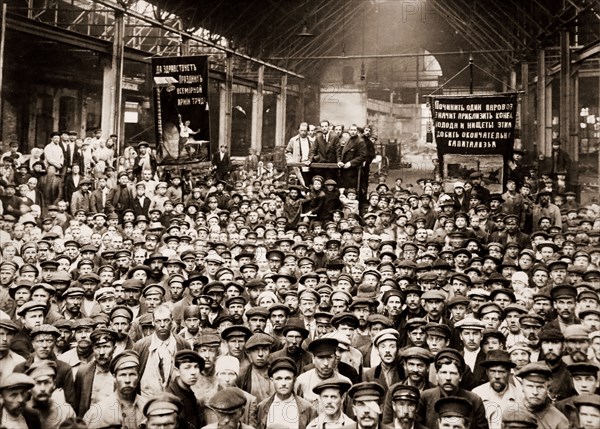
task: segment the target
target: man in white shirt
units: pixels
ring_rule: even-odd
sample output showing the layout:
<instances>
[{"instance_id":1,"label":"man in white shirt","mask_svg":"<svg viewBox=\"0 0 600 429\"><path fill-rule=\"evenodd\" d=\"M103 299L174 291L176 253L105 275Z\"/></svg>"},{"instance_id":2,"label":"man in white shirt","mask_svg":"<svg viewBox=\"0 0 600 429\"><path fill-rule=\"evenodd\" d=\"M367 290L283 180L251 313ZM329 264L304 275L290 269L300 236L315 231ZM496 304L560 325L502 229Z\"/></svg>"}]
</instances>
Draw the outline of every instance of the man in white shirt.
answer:
<instances>
[{"instance_id":1,"label":"man in white shirt","mask_svg":"<svg viewBox=\"0 0 600 429\"><path fill-rule=\"evenodd\" d=\"M63 167L65 162L63 149L60 145L60 133L56 132L51 132L51 139L50 143L45 146L44 151L44 157L46 166L51 165L55 166L58 171L61 171Z\"/></svg>"},{"instance_id":2,"label":"man in white shirt","mask_svg":"<svg viewBox=\"0 0 600 429\"><path fill-rule=\"evenodd\" d=\"M470 317L468 317L456 323L455 328L459 330L459 334L464 346L464 357L466 365L475 373L477 357L480 352L480 345L484 328L484 324L480 320Z\"/></svg>"},{"instance_id":3,"label":"man in white shirt","mask_svg":"<svg viewBox=\"0 0 600 429\"><path fill-rule=\"evenodd\" d=\"M486 369L487 376L490 381L473 389L472 392L480 396L484 403L486 415L490 429L500 429L502 426L502 417L504 411L514 411L522 405L522 396L519 390L510 381L511 369L516 366L511 360L508 352L504 350L493 350L488 352L486 359L480 365Z\"/></svg>"},{"instance_id":4,"label":"man in white shirt","mask_svg":"<svg viewBox=\"0 0 600 429\"><path fill-rule=\"evenodd\" d=\"M285 150L286 163L303 163L304 165L301 169L298 167L294 167L298 179L304 182L303 185L308 184L310 180L309 170L311 150L311 142L308 135L308 125L306 122L302 122L299 127L299 133L290 139Z\"/></svg>"}]
</instances>

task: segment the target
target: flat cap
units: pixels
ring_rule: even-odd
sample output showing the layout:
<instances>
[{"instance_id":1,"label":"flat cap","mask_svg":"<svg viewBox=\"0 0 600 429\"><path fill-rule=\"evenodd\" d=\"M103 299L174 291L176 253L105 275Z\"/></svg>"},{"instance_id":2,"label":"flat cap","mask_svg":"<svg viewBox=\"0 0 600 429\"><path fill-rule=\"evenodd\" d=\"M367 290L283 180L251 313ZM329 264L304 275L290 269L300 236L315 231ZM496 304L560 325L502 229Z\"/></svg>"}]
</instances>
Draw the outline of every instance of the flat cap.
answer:
<instances>
[{"instance_id":1,"label":"flat cap","mask_svg":"<svg viewBox=\"0 0 600 429\"><path fill-rule=\"evenodd\" d=\"M543 362L533 362L526 365L516 372L516 375L521 378L525 378L529 380L543 382L541 381L546 381L552 378L552 371L549 367L546 362L542 361Z\"/></svg>"},{"instance_id":2,"label":"flat cap","mask_svg":"<svg viewBox=\"0 0 600 429\"><path fill-rule=\"evenodd\" d=\"M31 365L25 372L30 377L35 380L40 377L45 376L50 376L55 377L57 373L57 366L55 361L49 360L42 360L38 361L34 361Z\"/></svg>"},{"instance_id":3,"label":"flat cap","mask_svg":"<svg viewBox=\"0 0 600 429\"><path fill-rule=\"evenodd\" d=\"M243 336L246 340L252 336L252 333L249 328L243 325L233 325L224 329L221 333L222 339L226 341L230 338Z\"/></svg>"},{"instance_id":4,"label":"flat cap","mask_svg":"<svg viewBox=\"0 0 600 429\"><path fill-rule=\"evenodd\" d=\"M596 394L586 394L582 395L578 395L573 397L573 403L578 407L585 405L594 407L600 410L600 395Z\"/></svg>"},{"instance_id":5,"label":"flat cap","mask_svg":"<svg viewBox=\"0 0 600 429\"><path fill-rule=\"evenodd\" d=\"M133 319L133 313L131 309L127 306L123 305L117 305L111 310L110 314L110 318L111 320L116 317L124 317L130 321L134 320Z\"/></svg>"},{"instance_id":6,"label":"flat cap","mask_svg":"<svg viewBox=\"0 0 600 429\"><path fill-rule=\"evenodd\" d=\"M420 347L408 347L400 352L400 356L405 360L410 359L419 359L423 361L428 364L432 362L435 356L428 350L424 348Z\"/></svg>"},{"instance_id":7,"label":"flat cap","mask_svg":"<svg viewBox=\"0 0 600 429\"><path fill-rule=\"evenodd\" d=\"M354 401L374 401L379 402L385 394L385 390L383 386L379 383L374 381L366 381L353 385L348 392L348 395L353 398Z\"/></svg>"},{"instance_id":8,"label":"flat cap","mask_svg":"<svg viewBox=\"0 0 600 429\"><path fill-rule=\"evenodd\" d=\"M561 285L554 287L551 291L551 297L554 301L561 298L572 298L576 299L577 295L577 289L573 286L564 284L566 285Z\"/></svg>"},{"instance_id":9,"label":"flat cap","mask_svg":"<svg viewBox=\"0 0 600 429\"><path fill-rule=\"evenodd\" d=\"M480 363L480 365L486 368L493 366L505 366L509 368L513 368L517 365L511 361L509 352L502 350L490 350L486 355L485 360Z\"/></svg>"},{"instance_id":10,"label":"flat cap","mask_svg":"<svg viewBox=\"0 0 600 429\"><path fill-rule=\"evenodd\" d=\"M207 328L208 329L203 329L201 333L197 339L197 346L199 347L203 346L210 347L218 347L221 343L221 339L217 331L213 329Z\"/></svg>"},{"instance_id":11,"label":"flat cap","mask_svg":"<svg viewBox=\"0 0 600 429\"><path fill-rule=\"evenodd\" d=\"M33 378L23 373L13 372L0 380L0 391L13 388L20 388L31 389L36 384Z\"/></svg>"},{"instance_id":12,"label":"flat cap","mask_svg":"<svg viewBox=\"0 0 600 429\"><path fill-rule=\"evenodd\" d=\"M319 338L312 341L308 346L308 350L316 356L320 357L323 356L330 356L336 353L339 342L336 338Z\"/></svg>"},{"instance_id":13,"label":"flat cap","mask_svg":"<svg viewBox=\"0 0 600 429\"><path fill-rule=\"evenodd\" d=\"M449 397L444 397L437 400L434 405L435 410L439 417L461 417L468 418L471 414L473 407L472 403L468 400L462 397L448 396Z\"/></svg>"},{"instance_id":14,"label":"flat cap","mask_svg":"<svg viewBox=\"0 0 600 429\"><path fill-rule=\"evenodd\" d=\"M598 373L600 370L600 366L593 362L590 361L586 362L578 362L567 365L567 369L572 376L579 375L590 375L598 378Z\"/></svg>"},{"instance_id":15,"label":"flat cap","mask_svg":"<svg viewBox=\"0 0 600 429\"><path fill-rule=\"evenodd\" d=\"M93 344L97 345L106 343L110 342L114 343L118 340L116 332L112 330L105 328L100 328L94 330L90 335L90 340Z\"/></svg>"},{"instance_id":16,"label":"flat cap","mask_svg":"<svg viewBox=\"0 0 600 429\"><path fill-rule=\"evenodd\" d=\"M138 368L140 364L139 355L136 351L128 349L124 351L113 357L110 363L110 371L114 376L117 370L135 367Z\"/></svg>"},{"instance_id":17,"label":"flat cap","mask_svg":"<svg viewBox=\"0 0 600 429\"><path fill-rule=\"evenodd\" d=\"M0 328L2 328L10 332L14 333L19 331L19 326L10 319L8 318L0 318Z\"/></svg>"},{"instance_id":18,"label":"flat cap","mask_svg":"<svg viewBox=\"0 0 600 429\"><path fill-rule=\"evenodd\" d=\"M539 335L539 341L556 342L562 342L566 339L565 338L564 334L558 329L552 328L548 328L550 329L544 329Z\"/></svg>"},{"instance_id":19,"label":"flat cap","mask_svg":"<svg viewBox=\"0 0 600 429\"><path fill-rule=\"evenodd\" d=\"M176 368L183 363L197 363L201 372L205 366L205 360L196 352L192 350L183 349L178 351L175 355L174 359Z\"/></svg>"},{"instance_id":20,"label":"flat cap","mask_svg":"<svg viewBox=\"0 0 600 429\"><path fill-rule=\"evenodd\" d=\"M143 408L143 413L145 417L154 416L176 414L180 413L183 407L181 400L176 396L167 392L163 392L150 398Z\"/></svg>"},{"instance_id":21,"label":"flat cap","mask_svg":"<svg viewBox=\"0 0 600 429\"><path fill-rule=\"evenodd\" d=\"M295 375L297 375L298 369L295 363L295 361L288 357L280 357L274 359L270 364L268 372L268 376L273 376L276 372L282 370L286 370L291 372Z\"/></svg>"},{"instance_id":22,"label":"flat cap","mask_svg":"<svg viewBox=\"0 0 600 429\"><path fill-rule=\"evenodd\" d=\"M31 332L31 336L32 338L38 335L43 334L47 334L52 335L56 338L60 338L61 334L60 330L54 326L49 324L43 324L33 328Z\"/></svg>"},{"instance_id":23,"label":"flat cap","mask_svg":"<svg viewBox=\"0 0 600 429\"><path fill-rule=\"evenodd\" d=\"M502 427L506 429L537 429L538 425L537 418L523 407L510 407L502 412Z\"/></svg>"},{"instance_id":24,"label":"flat cap","mask_svg":"<svg viewBox=\"0 0 600 429\"><path fill-rule=\"evenodd\" d=\"M435 290L429 290L424 293L421 297L422 300L428 300L432 301L434 300L441 301L445 301L447 300L447 296L443 291Z\"/></svg>"},{"instance_id":25,"label":"flat cap","mask_svg":"<svg viewBox=\"0 0 600 429\"><path fill-rule=\"evenodd\" d=\"M336 328L343 324L346 325L352 326L357 329L359 325L359 320L357 316L352 313L348 312L340 312L342 313L335 314L331 320L331 324Z\"/></svg>"},{"instance_id":26,"label":"flat cap","mask_svg":"<svg viewBox=\"0 0 600 429\"><path fill-rule=\"evenodd\" d=\"M267 334L260 332L255 333L246 341L245 348L247 351L257 347L264 346L271 347L273 344L273 337Z\"/></svg>"},{"instance_id":27,"label":"flat cap","mask_svg":"<svg viewBox=\"0 0 600 429\"><path fill-rule=\"evenodd\" d=\"M451 330L447 325L433 322L430 322L425 325L424 330L429 335L435 335L440 336L446 338L451 338Z\"/></svg>"},{"instance_id":28,"label":"flat cap","mask_svg":"<svg viewBox=\"0 0 600 429\"><path fill-rule=\"evenodd\" d=\"M330 388L338 389L342 395L345 393L351 388L351 383L346 380L338 378L330 378L325 380L324 380L319 383L312 389L314 393L319 394L325 389Z\"/></svg>"},{"instance_id":29,"label":"flat cap","mask_svg":"<svg viewBox=\"0 0 600 429\"><path fill-rule=\"evenodd\" d=\"M564 330L564 336L566 340L572 339L576 339L587 340L588 338L588 331L583 325L579 324L574 324L576 325L571 325L567 326Z\"/></svg>"},{"instance_id":30,"label":"flat cap","mask_svg":"<svg viewBox=\"0 0 600 429\"><path fill-rule=\"evenodd\" d=\"M209 408L219 413L230 414L234 413L246 404L246 398L243 391L236 387L227 387L216 393L209 401L208 404Z\"/></svg>"},{"instance_id":31,"label":"flat cap","mask_svg":"<svg viewBox=\"0 0 600 429\"><path fill-rule=\"evenodd\" d=\"M381 342L388 340L392 340L397 342L397 344L400 340L399 334L397 330L392 328L386 328L388 329L383 329L377 333L377 334L373 340L373 344L374 344L376 348Z\"/></svg>"},{"instance_id":32,"label":"flat cap","mask_svg":"<svg viewBox=\"0 0 600 429\"><path fill-rule=\"evenodd\" d=\"M46 313L48 309L45 303L40 302L36 301L28 301L22 305L18 308L16 314L20 316L24 316L27 312L32 311L41 310L45 313Z\"/></svg>"},{"instance_id":33,"label":"flat cap","mask_svg":"<svg viewBox=\"0 0 600 429\"><path fill-rule=\"evenodd\" d=\"M540 327L544 326L545 322L544 318L536 314L529 313L522 315L519 319L520 325L536 326Z\"/></svg>"}]
</instances>

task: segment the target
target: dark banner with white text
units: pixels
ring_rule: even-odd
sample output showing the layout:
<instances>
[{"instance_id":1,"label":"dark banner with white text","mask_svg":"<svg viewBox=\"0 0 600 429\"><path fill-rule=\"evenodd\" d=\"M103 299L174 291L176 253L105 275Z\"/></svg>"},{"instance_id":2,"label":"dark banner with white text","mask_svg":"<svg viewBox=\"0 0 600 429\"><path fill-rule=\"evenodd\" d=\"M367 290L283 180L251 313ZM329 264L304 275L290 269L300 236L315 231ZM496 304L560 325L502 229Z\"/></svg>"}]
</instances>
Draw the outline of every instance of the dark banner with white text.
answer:
<instances>
[{"instance_id":1,"label":"dark banner with white text","mask_svg":"<svg viewBox=\"0 0 600 429\"><path fill-rule=\"evenodd\" d=\"M208 72L209 68L207 56L189 56L187 57L156 57L152 59L152 65L154 89L155 115L156 132L158 145L157 152L162 163L168 164L189 161L208 161L210 156L209 104L208 95Z\"/></svg>"}]
</instances>

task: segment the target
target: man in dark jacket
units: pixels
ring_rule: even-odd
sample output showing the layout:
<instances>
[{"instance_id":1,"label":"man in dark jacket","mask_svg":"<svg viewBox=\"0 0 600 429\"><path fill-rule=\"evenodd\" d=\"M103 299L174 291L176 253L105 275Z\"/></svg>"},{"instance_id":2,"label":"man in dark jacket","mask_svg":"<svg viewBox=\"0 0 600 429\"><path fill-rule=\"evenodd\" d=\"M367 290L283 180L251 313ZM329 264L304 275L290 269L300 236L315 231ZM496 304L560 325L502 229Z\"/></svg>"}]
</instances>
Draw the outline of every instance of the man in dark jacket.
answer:
<instances>
[{"instance_id":1,"label":"man in dark jacket","mask_svg":"<svg viewBox=\"0 0 600 429\"><path fill-rule=\"evenodd\" d=\"M186 423L180 429L199 429L206 424L204 413L204 409L198 405L198 401L191 387L195 385L200 373L204 368L204 359L197 353L191 350L179 350L175 356L175 377L167 388L167 392L171 393L181 399L183 406L180 420Z\"/></svg>"},{"instance_id":2,"label":"man in dark jacket","mask_svg":"<svg viewBox=\"0 0 600 429\"><path fill-rule=\"evenodd\" d=\"M341 148L339 142L339 137L336 133L329 129L329 121L324 120L320 122L321 128L316 134L315 141L310 150L309 158L312 163L339 163L341 160ZM315 175L319 175L327 179L332 179L337 180L338 171L335 169L315 168L313 171Z\"/></svg>"},{"instance_id":3,"label":"man in dark jacket","mask_svg":"<svg viewBox=\"0 0 600 429\"><path fill-rule=\"evenodd\" d=\"M212 157L212 168L214 171L217 180L227 180L229 176L231 168L231 160L229 155L227 152L227 145L220 145L219 150Z\"/></svg>"},{"instance_id":4,"label":"man in dark jacket","mask_svg":"<svg viewBox=\"0 0 600 429\"><path fill-rule=\"evenodd\" d=\"M11 422L17 425L24 420L27 428L32 429L36 429L42 427L38 414L25 406L27 402L31 388L33 388L35 383L31 377L21 373L12 373L0 381L0 397L2 400L0 407L0 421L5 422Z\"/></svg>"},{"instance_id":5,"label":"man in dark jacket","mask_svg":"<svg viewBox=\"0 0 600 429\"><path fill-rule=\"evenodd\" d=\"M349 188L353 188L358 189L358 183L368 179L369 178L359 177L362 166L367 157L367 148L363 139L358 133L358 129L356 124L352 124L349 129L349 138L344 134L341 139L341 158L337 165L341 168L339 186L344 189Z\"/></svg>"}]
</instances>

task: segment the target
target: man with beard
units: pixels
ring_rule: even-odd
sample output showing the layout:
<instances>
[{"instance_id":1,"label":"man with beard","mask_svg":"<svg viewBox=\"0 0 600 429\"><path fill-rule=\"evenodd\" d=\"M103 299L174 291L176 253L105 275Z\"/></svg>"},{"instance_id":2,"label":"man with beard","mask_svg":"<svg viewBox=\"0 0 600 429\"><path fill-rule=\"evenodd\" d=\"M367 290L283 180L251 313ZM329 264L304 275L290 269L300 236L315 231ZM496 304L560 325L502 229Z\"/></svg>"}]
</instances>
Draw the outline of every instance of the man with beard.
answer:
<instances>
[{"instance_id":1,"label":"man with beard","mask_svg":"<svg viewBox=\"0 0 600 429\"><path fill-rule=\"evenodd\" d=\"M64 309L62 310L62 314L66 320L72 320L84 318L84 316L81 311L81 306L83 302L84 293L85 293L83 288L77 286L66 288L62 295Z\"/></svg>"},{"instance_id":2,"label":"man with beard","mask_svg":"<svg viewBox=\"0 0 600 429\"><path fill-rule=\"evenodd\" d=\"M41 428L41 421L38 413L26 408L27 401L30 395L30 390L34 387L35 383L33 379L26 374L18 373L13 373L0 380L0 398L2 399L0 407L0 427L7 428L21 428L36 429Z\"/></svg>"},{"instance_id":3,"label":"man with beard","mask_svg":"<svg viewBox=\"0 0 600 429\"><path fill-rule=\"evenodd\" d=\"M519 225L519 217L513 214L509 214L504 217L503 225L505 226L505 230L498 230L490 235L490 242L497 242L505 246L511 243L517 243L521 249L527 248L531 248L529 236L521 231Z\"/></svg>"},{"instance_id":4,"label":"man with beard","mask_svg":"<svg viewBox=\"0 0 600 429\"><path fill-rule=\"evenodd\" d=\"M577 289L570 285L563 284L555 287L550 291L553 304L553 308L556 310L558 317L554 320L544 326L544 330L557 329L564 333L568 326L578 324L580 323L579 319L575 316Z\"/></svg>"},{"instance_id":5,"label":"man with beard","mask_svg":"<svg viewBox=\"0 0 600 429\"><path fill-rule=\"evenodd\" d=\"M83 365L90 362L93 358L93 349L92 344L89 338L96 324L91 318L84 318L75 320L72 325L75 347L58 356L59 360L68 363L72 370L74 380L78 371Z\"/></svg>"},{"instance_id":6,"label":"man with beard","mask_svg":"<svg viewBox=\"0 0 600 429\"><path fill-rule=\"evenodd\" d=\"M55 363L57 369L56 384L57 388L63 389L65 398L74 408L77 402L74 388L73 375L70 366L66 363L57 359L54 353L54 347L56 340L60 335L60 331L52 325L43 324L36 327L31 331L31 335L33 347L33 352L25 361L15 366L14 371L24 373L29 369L34 362L45 361L51 361Z\"/></svg>"},{"instance_id":7,"label":"man with beard","mask_svg":"<svg viewBox=\"0 0 600 429\"><path fill-rule=\"evenodd\" d=\"M270 352L273 342L272 337L261 332L253 334L247 341L245 345L245 352L250 365L241 371L238 384L243 390L256 397L259 403L263 400L268 398L274 393L274 389L268 375L268 371Z\"/></svg>"},{"instance_id":8,"label":"man with beard","mask_svg":"<svg viewBox=\"0 0 600 429\"><path fill-rule=\"evenodd\" d=\"M544 322L549 322L553 320L556 316L549 293L540 292L533 296L533 305L532 309L534 313L540 316Z\"/></svg>"},{"instance_id":9,"label":"man with beard","mask_svg":"<svg viewBox=\"0 0 600 429\"><path fill-rule=\"evenodd\" d=\"M83 418L91 429L97 429L111 427L125 427L132 428L139 427L144 420L143 409L146 401L136 393L138 387L140 375L139 368L140 363L138 354L131 350L126 350L112 359L109 366L111 374L114 378L114 390L111 396L99 402L86 413Z\"/></svg>"},{"instance_id":10,"label":"man with beard","mask_svg":"<svg viewBox=\"0 0 600 429\"><path fill-rule=\"evenodd\" d=\"M564 332L565 340L565 346L567 354L561 359L568 365L575 363L584 362L588 361L588 351L590 346L590 342L586 328L582 325L572 325L567 327Z\"/></svg>"},{"instance_id":11,"label":"man with beard","mask_svg":"<svg viewBox=\"0 0 600 429\"><path fill-rule=\"evenodd\" d=\"M126 350L133 349L133 342L129 334L133 317L133 313L129 307L122 305L118 305L111 310L110 317L110 327L117 335L117 341L115 345L115 356Z\"/></svg>"},{"instance_id":12,"label":"man with beard","mask_svg":"<svg viewBox=\"0 0 600 429\"><path fill-rule=\"evenodd\" d=\"M539 229L540 221L541 218L545 217L550 219L552 225L562 228L562 216L560 213L560 209L555 204L551 203L551 193L545 190L541 190L537 195L538 203L533 206L532 215L532 222L534 230Z\"/></svg>"},{"instance_id":13,"label":"man with beard","mask_svg":"<svg viewBox=\"0 0 600 429\"><path fill-rule=\"evenodd\" d=\"M382 414L381 405L382 399L385 393L384 387L376 382L363 382L355 385L349 390L348 395L352 400L352 410L355 416L358 429L389 429L389 426L380 423L380 415Z\"/></svg>"},{"instance_id":14,"label":"man with beard","mask_svg":"<svg viewBox=\"0 0 600 429\"><path fill-rule=\"evenodd\" d=\"M390 395L391 393L394 414L392 423L394 429L427 429L416 420L417 416L417 408L419 404L420 397L420 393L418 389L412 386L408 386L400 384L396 384L391 390Z\"/></svg>"},{"instance_id":15,"label":"man with beard","mask_svg":"<svg viewBox=\"0 0 600 429\"><path fill-rule=\"evenodd\" d=\"M398 366L399 334L395 329L389 328L379 332L373 341L374 347L376 349L380 359L380 363L376 366L364 372L362 377L363 381L375 381L382 385L386 389L401 380L402 376L399 372Z\"/></svg>"},{"instance_id":16,"label":"man with beard","mask_svg":"<svg viewBox=\"0 0 600 429\"><path fill-rule=\"evenodd\" d=\"M565 261L561 260L556 260L548 263L549 276L550 278L547 284L547 288L553 288L567 284L568 284L567 277L568 271L568 265Z\"/></svg>"},{"instance_id":17,"label":"man with beard","mask_svg":"<svg viewBox=\"0 0 600 429\"><path fill-rule=\"evenodd\" d=\"M509 410L515 406L513 405L522 403L522 396L514 384L509 382L512 368L516 366L510 359L509 353L503 350L495 350L488 352L485 360L479 364L485 368L489 382L476 387L473 392L481 397L484 403L487 418L490 429L501 429L502 416L504 410Z\"/></svg>"},{"instance_id":18,"label":"man with beard","mask_svg":"<svg viewBox=\"0 0 600 429\"><path fill-rule=\"evenodd\" d=\"M147 397L152 396L161 392L166 388L171 380L172 374L172 364L177 351L185 349L191 349L189 343L172 332L173 320L171 311L168 306L162 304L156 308L153 314L153 318L155 330L153 334L143 338L135 343L133 348L140 356L140 367L141 377L140 381L141 395Z\"/></svg>"},{"instance_id":19,"label":"man with beard","mask_svg":"<svg viewBox=\"0 0 600 429\"><path fill-rule=\"evenodd\" d=\"M206 403L208 399L217 391L217 380L215 376L215 363L219 354L219 348L221 344L221 340L216 330L206 328L202 330L196 346L198 354L204 359L204 368L201 370L195 385L191 386L199 403Z\"/></svg>"},{"instance_id":20,"label":"man with beard","mask_svg":"<svg viewBox=\"0 0 600 429\"><path fill-rule=\"evenodd\" d=\"M121 219L122 213L126 210L131 210L133 207L134 193L129 183L129 178L126 172L123 171L118 174L118 185L110 190L107 197L107 205L118 214Z\"/></svg>"},{"instance_id":21,"label":"man with beard","mask_svg":"<svg viewBox=\"0 0 600 429\"><path fill-rule=\"evenodd\" d=\"M91 317L94 313L97 308L97 304L95 300L95 294L98 289L100 279L98 275L93 273L82 275L79 279L79 284L84 291L82 304L81 305L81 311L83 315L87 317Z\"/></svg>"},{"instance_id":22,"label":"man with beard","mask_svg":"<svg viewBox=\"0 0 600 429\"><path fill-rule=\"evenodd\" d=\"M168 279L167 274L163 273L163 269L165 261L167 261L168 258L163 255L159 253L152 253L144 262L144 264L150 267L149 279L147 280L151 283L165 283Z\"/></svg>"},{"instance_id":23,"label":"man with beard","mask_svg":"<svg viewBox=\"0 0 600 429\"><path fill-rule=\"evenodd\" d=\"M309 402L298 396L293 393L294 384L298 371L295 363L292 359L285 357L281 357L272 360L269 370L269 376L274 388L275 393L258 404L258 424L257 429L265 429L268 427L293 427L304 428L316 417L314 409Z\"/></svg>"},{"instance_id":24,"label":"man with beard","mask_svg":"<svg viewBox=\"0 0 600 429\"><path fill-rule=\"evenodd\" d=\"M202 290L202 294L207 296L211 298L210 303L210 310L208 316L208 320L209 326L215 328L213 324L220 316L223 316L228 314L227 310L221 305L224 297L225 288L223 282L214 281L209 283L204 286Z\"/></svg>"},{"instance_id":25,"label":"man with beard","mask_svg":"<svg viewBox=\"0 0 600 429\"><path fill-rule=\"evenodd\" d=\"M92 405L114 398L114 394L113 389L115 380L113 374L110 373L110 364L113 357L117 336L115 332L104 328L100 328L92 332L90 339L93 345L93 350L94 360L87 364L81 367L76 376L74 393L75 391L78 403L75 409L79 417L83 417Z\"/></svg>"},{"instance_id":26,"label":"man with beard","mask_svg":"<svg viewBox=\"0 0 600 429\"><path fill-rule=\"evenodd\" d=\"M180 415L180 420L186 422L181 429L198 429L203 427L205 423L204 409L198 406L198 401L191 387L197 382L199 374L204 368L204 359L196 352L189 350L181 350L175 354L174 372L175 376L166 391L181 399L183 405Z\"/></svg>"},{"instance_id":27,"label":"man with beard","mask_svg":"<svg viewBox=\"0 0 600 429\"><path fill-rule=\"evenodd\" d=\"M123 289L125 301L125 304L132 312L134 319L142 315L141 307L140 302L141 293L143 285L141 281L137 279L128 279L123 282Z\"/></svg>"},{"instance_id":28,"label":"man with beard","mask_svg":"<svg viewBox=\"0 0 600 429\"><path fill-rule=\"evenodd\" d=\"M519 321L524 338L525 337L527 346L532 350L531 361L537 361L541 351L540 344L540 335L545 322L542 316L535 314L528 313L520 317Z\"/></svg>"},{"instance_id":29,"label":"man with beard","mask_svg":"<svg viewBox=\"0 0 600 429\"><path fill-rule=\"evenodd\" d=\"M35 384L31 390L31 398L28 402L28 408L34 410L38 413L42 424L39 429L56 429L65 419L77 417L75 412L70 404L57 402L53 397L56 388L56 376L57 374L56 363L51 361L37 361L31 365L26 374L33 379Z\"/></svg>"},{"instance_id":30,"label":"man with beard","mask_svg":"<svg viewBox=\"0 0 600 429\"><path fill-rule=\"evenodd\" d=\"M394 327L398 329L398 331L402 331L408 320L413 318L424 317L427 313L421 305L421 297L423 292L419 286L414 284L410 284L405 287L404 294L406 302L406 307L402 310Z\"/></svg>"},{"instance_id":31,"label":"man with beard","mask_svg":"<svg viewBox=\"0 0 600 429\"><path fill-rule=\"evenodd\" d=\"M367 344L371 343L371 338L369 334L367 320L373 311L373 304L374 300L367 298L355 297L349 307L349 309L356 317L358 321L358 325L355 330L351 339L353 348L359 348Z\"/></svg>"},{"instance_id":32,"label":"man with beard","mask_svg":"<svg viewBox=\"0 0 600 429\"><path fill-rule=\"evenodd\" d=\"M314 368L304 372L297 378L294 389L295 393L312 403L316 403L319 397L317 392L314 391L319 384L330 378L334 378L342 380L350 385L350 379L340 374L337 368L337 359L336 355L338 347L338 340L334 338L320 338L311 342L308 347L309 351L313 354L313 358Z\"/></svg>"},{"instance_id":33,"label":"man with beard","mask_svg":"<svg viewBox=\"0 0 600 429\"><path fill-rule=\"evenodd\" d=\"M565 428L569 427L569 421L552 403L550 395L550 387L553 373L546 363L542 362L535 362L527 365L515 374L522 379L523 397L523 403L526 409L534 415L537 419L539 427L543 428L554 429Z\"/></svg>"},{"instance_id":34,"label":"man with beard","mask_svg":"<svg viewBox=\"0 0 600 429\"><path fill-rule=\"evenodd\" d=\"M437 387L425 390L421 395L420 405L420 417L427 427L431 429L438 429L439 426L435 404L439 399L448 396L452 396L462 398L468 400L472 405L468 416L471 429L488 429L488 424L485 412L485 408L482 399L475 394L460 387L460 381L465 371L466 366L462 356L456 349L445 349L437 353L435 360L435 366L437 373Z\"/></svg>"},{"instance_id":35,"label":"man with beard","mask_svg":"<svg viewBox=\"0 0 600 429\"><path fill-rule=\"evenodd\" d=\"M304 326L304 324L302 320L295 318L287 319L287 323L283 326L281 331L286 345L280 350L271 354L273 360L284 357L292 359L295 363L297 369L297 373L300 374L304 372L305 367L312 364L313 358L312 354L302 348L302 343L308 338L309 332Z\"/></svg>"},{"instance_id":36,"label":"man with beard","mask_svg":"<svg viewBox=\"0 0 600 429\"><path fill-rule=\"evenodd\" d=\"M544 360L551 372L551 381L548 386L549 390L548 392L553 400L561 400L567 397L571 394L573 387L571 378L566 365L562 358L564 350L564 345L565 337L559 330L553 329L543 330L540 336L540 361Z\"/></svg>"}]
</instances>

